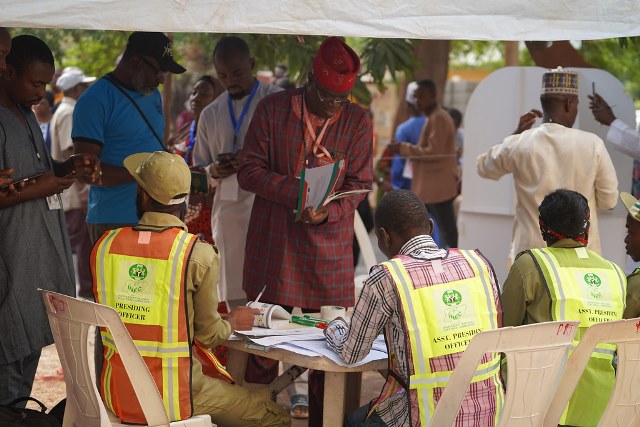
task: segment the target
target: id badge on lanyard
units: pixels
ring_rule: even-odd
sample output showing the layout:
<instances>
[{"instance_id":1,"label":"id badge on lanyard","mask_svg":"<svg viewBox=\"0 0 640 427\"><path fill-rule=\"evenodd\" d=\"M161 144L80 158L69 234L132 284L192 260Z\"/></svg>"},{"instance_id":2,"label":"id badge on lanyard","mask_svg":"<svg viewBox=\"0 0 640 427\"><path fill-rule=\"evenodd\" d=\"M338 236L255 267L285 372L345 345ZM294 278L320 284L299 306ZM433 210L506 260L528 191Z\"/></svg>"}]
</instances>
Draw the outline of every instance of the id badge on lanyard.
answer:
<instances>
[{"instance_id":1,"label":"id badge on lanyard","mask_svg":"<svg viewBox=\"0 0 640 427\"><path fill-rule=\"evenodd\" d=\"M62 203L61 199L60 194L54 194L54 195L46 197L46 199L49 210L55 210L62 209Z\"/></svg>"}]
</instances>

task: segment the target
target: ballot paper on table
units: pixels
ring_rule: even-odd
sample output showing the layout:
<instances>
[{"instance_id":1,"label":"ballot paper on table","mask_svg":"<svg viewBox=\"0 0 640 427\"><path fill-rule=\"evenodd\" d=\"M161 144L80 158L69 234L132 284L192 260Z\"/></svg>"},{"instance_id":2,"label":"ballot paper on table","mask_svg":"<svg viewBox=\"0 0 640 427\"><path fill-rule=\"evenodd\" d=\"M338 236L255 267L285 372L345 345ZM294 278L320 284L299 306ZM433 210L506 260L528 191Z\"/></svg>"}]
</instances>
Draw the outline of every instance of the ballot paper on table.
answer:
<instances>
[{"instance_id":1,"label":"ballot paper on table","mask_svg":"<svg viewBox=\"0 0 640 427\"><path fill-rule=\"evenodd\" d=\"M298 202L296 220L300 220L302 213L306 208L311 207L316 210L323 206L327 205L330 201L357 194L369 192L371 190L365 189L359 189L341 192L334 191L341 170L344 166L344 160L339 160L332 163L312 168L306 168L302 170L300 178L300 185L298 195Z\"/></svg>"},{"instance_id":2,"label":"ballot paper on table","mask_svg":"<svg viewBox=\"0 0 640 427\"><path fill-rule=\"evenodd\" d=\"M285 349L291 352L308 354L308 352L316 353L321 356L325 356L340 366L351 367L359 366L374 361L387 359L388 357L385 345L385 351L380 351L373 348L365 358L360 361L353 364L347 364L338 354L328 347L325 340L312 340L308 341L294 341L274 346L277 348ZM374 347L380 349L382 348L379 342L380 340L384 346L384 339L380 335L374 343Z\"/></svg>"},{"instance_id":3,"label":"ballot paper on table","mask_svg":"<svg viewBox=\"0 0 640 427\"><path fill-rule=\"evenodd\" d=\"M325 340L323 330L316 328L309 328L310 329L306 334L290 335L282 335L263 337L260 338L256 337L247 338L255 343L266 347L270 347L285 343L297 341L310 341L312 340L321 341Z\"/></svg>"}]
</instances>

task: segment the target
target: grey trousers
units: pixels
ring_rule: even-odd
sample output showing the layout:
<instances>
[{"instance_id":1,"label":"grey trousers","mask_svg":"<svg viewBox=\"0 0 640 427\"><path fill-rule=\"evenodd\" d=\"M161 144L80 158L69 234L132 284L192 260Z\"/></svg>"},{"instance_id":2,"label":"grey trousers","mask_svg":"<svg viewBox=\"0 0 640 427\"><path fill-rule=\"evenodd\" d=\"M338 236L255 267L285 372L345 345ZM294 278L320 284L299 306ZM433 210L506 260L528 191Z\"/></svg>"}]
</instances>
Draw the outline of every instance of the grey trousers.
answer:
<instances>
[{"instance_id":1,"label":"grey trousers","mask_svg":"<svg viewBox=\"0 0 640 427\"><path fill-rule=\"evenodd\" d=\"M0 405L7 405L17 398L30 396L41 353L41 349L19 360L9 364L4 365L0 365ZM27 402L22 402L14 406L24 408Z\"/></svg>"}]
</instances>

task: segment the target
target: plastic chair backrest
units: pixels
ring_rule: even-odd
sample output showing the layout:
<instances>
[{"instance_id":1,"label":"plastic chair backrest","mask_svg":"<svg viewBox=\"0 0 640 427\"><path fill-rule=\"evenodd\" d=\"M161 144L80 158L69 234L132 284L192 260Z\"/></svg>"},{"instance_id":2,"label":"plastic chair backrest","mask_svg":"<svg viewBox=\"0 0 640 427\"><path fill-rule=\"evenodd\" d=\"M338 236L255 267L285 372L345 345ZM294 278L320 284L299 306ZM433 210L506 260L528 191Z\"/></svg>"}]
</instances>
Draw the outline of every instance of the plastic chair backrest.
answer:
<instances>
[{"instance_id":1,"label":"plastic chair backrest","mask_svg":"<svg viewBox=\"0 0 640 427\"><path fill-rule=\"evenodd\" d=\"M365 265L367 272L375 265L377 264L376 256L368 233L364 224L357 210L356 209L354 217L354 228L355 234Z\"/></svg>"},{"instance_id":2,"label":"plastic chair backrest","mask_svg":"<svg viewBox=\"0 0 640 427\"><path fill-rule=\"evenodd\" d=\"M514 327L508 327L480 332L473 337L459 361L435 409L430 425L439 427L453 425L469 385L484 354L499 352L507 355L507 383L505 400L497 427L541 425L545 413L549 405L550 390L555 390L559 376L563 369L566 361L569 347L578 329L579 322L565 321L563 322L550 322Z\"/></svg>"},{"instance_id":3,"label":"plastic chair backrest","mask_svg":"<svg viewBox=\"0 0 640 427\"><path fill-rule=\"evenodd\" d=\"M624 426L640 425L640 359L640 318L620 320L594 324L588 328L567 363L567 367L555 394L544 421L544 426L557 426L563 412L575 389L596 345L602 343L617 344L617 365L615 385L607 406L598 426Z\"/></svg>"},{"instance_id":4,"label":"plastic chair backrest","mask_svg":"<svg viewBox=\"0 0 640 427\"><path fill-rule=\"evenodd\" d=\"M170 426L163 403L155 383L148 369L116 311L111 307L80 300L51 291L40 290L43 296L51 328L64 373L67 393L67 401L63 426L108 427L112 425L96 386L89 371L96 368L89 365L88 336L91 325L109 328L148 424L152 426Z\"/></svg>"}]
</instances>

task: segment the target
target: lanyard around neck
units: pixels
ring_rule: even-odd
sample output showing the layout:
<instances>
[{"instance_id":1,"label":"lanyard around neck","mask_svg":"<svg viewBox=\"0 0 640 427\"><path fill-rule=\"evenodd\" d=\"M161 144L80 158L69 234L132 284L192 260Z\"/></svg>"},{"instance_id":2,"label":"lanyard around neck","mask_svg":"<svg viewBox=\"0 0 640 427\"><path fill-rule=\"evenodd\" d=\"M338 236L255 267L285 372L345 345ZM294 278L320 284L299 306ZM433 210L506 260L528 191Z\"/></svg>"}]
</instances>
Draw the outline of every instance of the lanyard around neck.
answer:
<instances>
[{"instance_id":1,"label":"lanyard around neck","mask_svg":"<svg viewBox=\"0 0 640 427\"><path fill-rule=\"evenodd\" d=\"M245 103L238 119L236 119L235 113L233 108L231 95L228 93L228 101L227 103L229 111L234 133L233 149L234 153L236 150L237 136L243 123L252 101L256 93L259 86L259 82L256 78L256 80L246 102Z\"/></svg>"},{"instance_id":2,"label":"lanyard around neck","mask_svg":"<svg viewBox=\"0 0 640 427\"><path fill-rule=\"evenodd\" d=\"M24 123L26 126L28 134L37 158L40 165L41 163L42 165L42 159L40 155L36 144L35 137L32 130L28 120L27 116L20 106L17 106L17 108L24 119Z\"/></svg>"},{"instance_id":3,"label":"lanyard around neck","mask_svg":"<svg viewBox=\"0 0 640 427\"><path fill-rule=\"evenodd\" d=\"M196 135L196 122L197 121L193 120L190 126L189 133L189 135L187 143L185 156L185 160L188 165L191 165L191 153L193 149L195 143Z\"/></svg>"},{"instance_id":4,"label":"lanyard around neck","mask_svg":"<svg viewBox=\"0 0 640 427\"><path fill-rule=\"evenodd\" d=\"M303 95L302 102L302 116L306 125L307 130L309 133L313 142L312 152L314 156L318 158L327 157L330 159L333 159L331 155L325 147L321 145L321 143L324 137L329 124L329 119L325 119L320 133L316 136L315 130L314 130L310 120L309 113L306 107L305 101ZM322 152L318 153L319 149Z\"/></svg>"}]
</instances>

